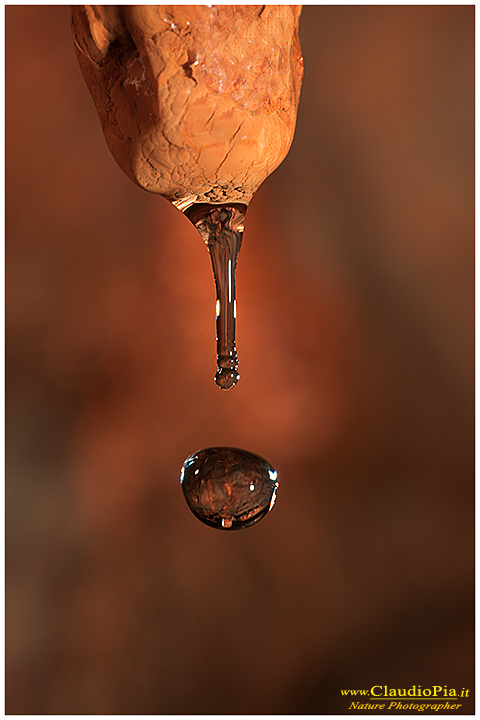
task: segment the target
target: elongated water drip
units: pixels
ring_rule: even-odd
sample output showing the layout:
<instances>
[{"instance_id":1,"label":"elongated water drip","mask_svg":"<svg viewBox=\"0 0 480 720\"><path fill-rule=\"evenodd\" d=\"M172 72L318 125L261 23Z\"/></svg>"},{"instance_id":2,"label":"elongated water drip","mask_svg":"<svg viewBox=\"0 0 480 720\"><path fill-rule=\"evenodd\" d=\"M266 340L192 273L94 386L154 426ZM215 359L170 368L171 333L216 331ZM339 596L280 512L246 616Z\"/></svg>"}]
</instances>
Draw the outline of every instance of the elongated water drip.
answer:
<instances>
[{"instance_id":1,"label":"elongated water drip","mask_svg":"<svg viewBox=\"0 0 480 720\"><path fill-rule=\"evenodd\" d=\"M237 262L243 236L245 214L247 206L243 204L195 204L183 211L199 232L206 244L210 254L216 287L216 312L217 370L214 380L220 388L227 390L234 386L239 378L235 337L236 323L236 306L235 279Z\"/></svg>"}]
</instances>

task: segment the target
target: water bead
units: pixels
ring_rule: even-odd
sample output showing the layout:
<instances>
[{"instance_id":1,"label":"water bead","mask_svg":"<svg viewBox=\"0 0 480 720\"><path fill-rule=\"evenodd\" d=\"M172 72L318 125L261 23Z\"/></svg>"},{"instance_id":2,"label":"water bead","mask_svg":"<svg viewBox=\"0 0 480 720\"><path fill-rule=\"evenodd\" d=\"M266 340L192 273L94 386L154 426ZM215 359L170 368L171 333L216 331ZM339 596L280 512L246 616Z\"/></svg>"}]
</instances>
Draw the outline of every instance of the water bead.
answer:
<instances>
[{"instance_id":1,"label":"water bead","mask_svg":"<svg viewBox=\"0 0 480 720\"><path fill-rule=\"evenodd\" d=\"M215 381L218 386L222 389L226 390L236 385L240 377L238 372L234 369L230 369L222 367L219 367L215 375Z\"/></svg>"},{"instance_id":2,"label":"water bead","mask_svg":"<svg viewBox=\"0 0 480 720\"><path fill-rule=\"evenodd\" d=\"M212 527L227 530L232 530L245 528L256 523L270 511L275 501L278 486L276 470L263 458L253 453L238 448L222 447L214 447L200 450L188 457L182 467L180 480L186 501L193 514L204 523Z\"/></svg>"}]
</instances>

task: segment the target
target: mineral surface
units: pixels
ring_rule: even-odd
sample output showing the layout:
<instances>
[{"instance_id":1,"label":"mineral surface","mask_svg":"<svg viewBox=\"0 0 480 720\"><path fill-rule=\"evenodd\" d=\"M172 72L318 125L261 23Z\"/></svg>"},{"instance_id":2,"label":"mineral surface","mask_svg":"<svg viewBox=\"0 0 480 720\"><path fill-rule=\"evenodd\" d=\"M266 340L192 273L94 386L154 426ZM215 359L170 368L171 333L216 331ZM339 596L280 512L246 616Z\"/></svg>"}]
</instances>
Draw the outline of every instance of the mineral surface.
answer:
<instances>
[{"instance_id":1,"label":"mineral surface","mask_svg":"<svg viewBox=\"0 0 480 720\"><path fill-rule=\"evenodd\" d=\"M163 195L182 209L193 203L249 202L257 188L285 157L292 142L303 71L303 63L298 36L298 24L301 6L279 5L125 5L85 6L73 7L72 18L73 35L80 66L95 103L109 148L119 165L132 180L146 190Z\"/></svg>"}]
</instances>

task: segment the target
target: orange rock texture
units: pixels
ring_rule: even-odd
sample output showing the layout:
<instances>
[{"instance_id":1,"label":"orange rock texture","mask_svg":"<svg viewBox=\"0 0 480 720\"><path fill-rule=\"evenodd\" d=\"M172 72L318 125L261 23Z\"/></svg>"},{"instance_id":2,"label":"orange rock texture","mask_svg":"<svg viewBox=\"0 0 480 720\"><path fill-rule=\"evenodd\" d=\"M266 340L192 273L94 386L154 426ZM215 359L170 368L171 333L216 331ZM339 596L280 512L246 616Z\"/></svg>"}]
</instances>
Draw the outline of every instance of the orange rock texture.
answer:
<instances>
[{"instance_id":1,"label":"orange rock texture","mask_svg":"<svg viewBox=\"0 0 480 720\"><path fill-rule=\"evenodd\" d=\"M293 140L303 69L298 27L301 6L279 5L170 5L80 6L73 7L72 20L73 35L80 66L97 108L107 143L118 164L133 181L148 191L161 194L183 210L194 202L249 202L259 186L284 159Z\"/></svg>"}]
</instances>

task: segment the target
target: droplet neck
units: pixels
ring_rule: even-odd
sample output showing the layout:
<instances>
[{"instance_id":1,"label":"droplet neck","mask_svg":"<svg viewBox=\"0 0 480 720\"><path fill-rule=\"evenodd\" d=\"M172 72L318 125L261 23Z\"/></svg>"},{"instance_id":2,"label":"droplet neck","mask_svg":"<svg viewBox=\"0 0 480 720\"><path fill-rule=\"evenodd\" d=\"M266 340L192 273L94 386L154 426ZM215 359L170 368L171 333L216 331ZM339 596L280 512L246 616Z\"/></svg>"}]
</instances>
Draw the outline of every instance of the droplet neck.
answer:
<instances>
[{"instance_id":1,"label":"droplet neck","mask_svg":"<svg viewBox=\"0 0 480 720\"><path fill-rule=\"evenodd\" d=\"M183 211L199 232L206 244L210 255L216 287L216 315L217 369L215 381L220 388L227 390L235 386L239 378L235 336L236 328L236 303L235 282L237 262L243 236L246 205L233 203L220 205L206 204L195 204Z\"/></svg>"}]
</instances>

